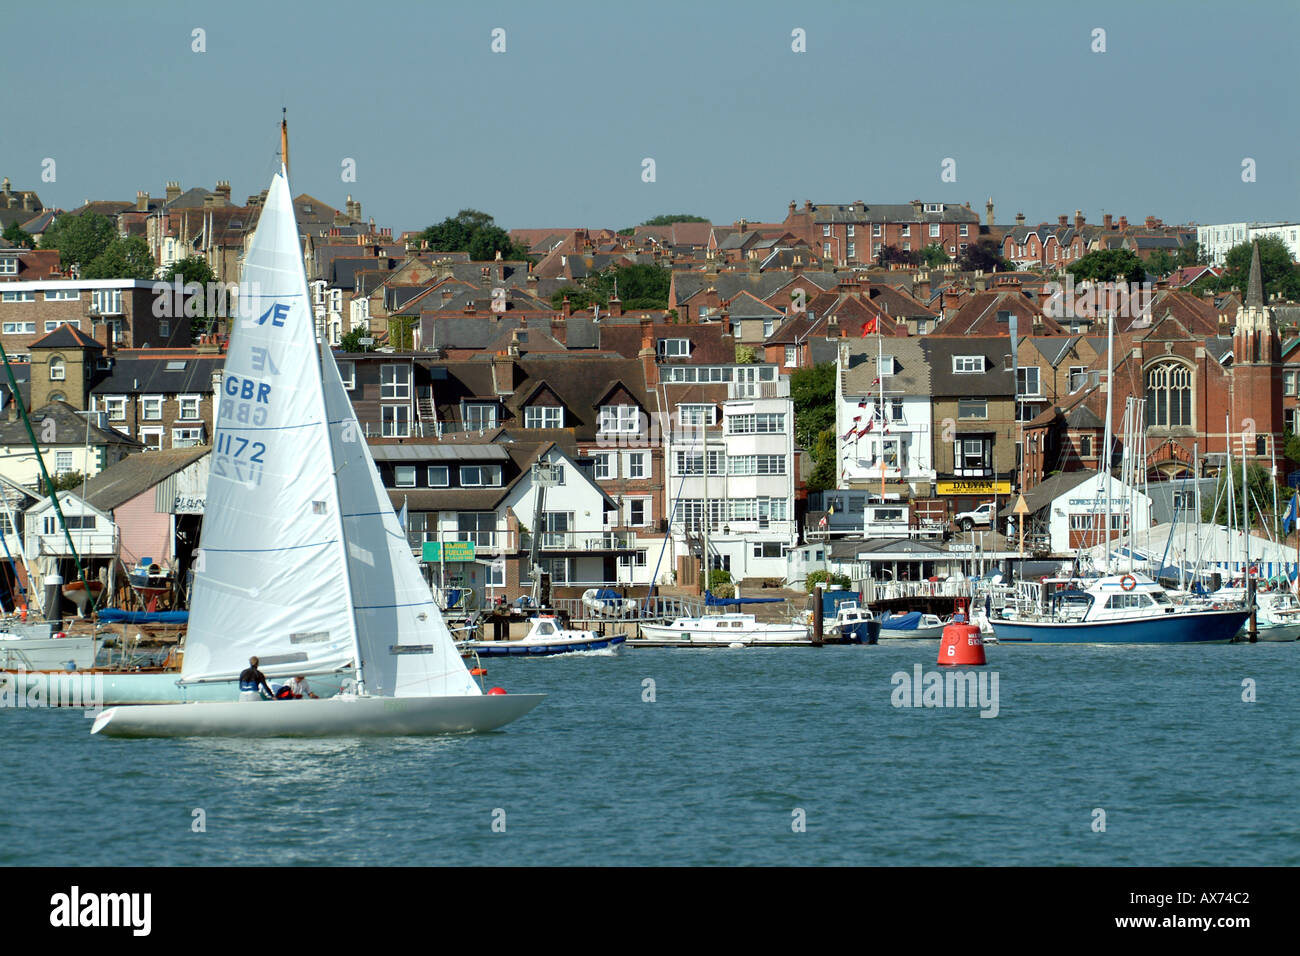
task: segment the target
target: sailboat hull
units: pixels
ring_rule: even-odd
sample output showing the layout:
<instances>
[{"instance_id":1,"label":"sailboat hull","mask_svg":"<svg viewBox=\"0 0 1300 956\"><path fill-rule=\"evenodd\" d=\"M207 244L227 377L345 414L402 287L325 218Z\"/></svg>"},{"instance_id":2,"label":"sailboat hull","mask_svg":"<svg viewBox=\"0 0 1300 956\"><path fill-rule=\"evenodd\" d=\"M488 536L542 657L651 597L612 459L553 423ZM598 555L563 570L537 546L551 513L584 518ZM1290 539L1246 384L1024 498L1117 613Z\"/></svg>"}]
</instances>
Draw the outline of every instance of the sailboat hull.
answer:
<instances>
[{"instance_id":1,"label":"sailboat hull","mask_svg":"<svg viewBox=\"0 0 1300 956\"><path fill-rule=\"evenodd\" d=\"M96 719L91 733L112 737L295 737L412 736L472 733L492 730L514 721L539 705L545 694L397 698L340 696L325 700L252 701L116 707L103 711Z\"/></svg>"}]
</instances>

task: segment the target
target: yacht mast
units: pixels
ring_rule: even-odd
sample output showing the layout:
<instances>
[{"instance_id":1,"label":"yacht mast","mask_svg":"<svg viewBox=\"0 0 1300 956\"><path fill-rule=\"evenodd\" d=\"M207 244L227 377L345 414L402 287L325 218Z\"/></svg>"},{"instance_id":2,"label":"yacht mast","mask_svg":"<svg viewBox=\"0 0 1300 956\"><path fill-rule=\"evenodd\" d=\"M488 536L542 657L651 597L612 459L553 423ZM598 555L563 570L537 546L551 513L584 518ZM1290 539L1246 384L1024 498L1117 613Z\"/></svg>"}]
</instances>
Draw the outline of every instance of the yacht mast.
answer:
<instances>
[{"instance_id":1,"label":"yacht mast","mask_svg":"<svg viewBox=\"0 0 1300 956\"><path fill-rule=\"evenodd\" d=\"M1103 574L1109 574L1111 570L1110 501L1109 480L1111 475L1113 394L1112 380L1113 374L1113 352L1114 312L1113 308L1108 312L1107 345L1106 398L1103 446L1100 473L1104 476L1102 493L1104 500L1104 518L1103 531L1105 543L1105 569Z\"/></svg>"}]
</instances>

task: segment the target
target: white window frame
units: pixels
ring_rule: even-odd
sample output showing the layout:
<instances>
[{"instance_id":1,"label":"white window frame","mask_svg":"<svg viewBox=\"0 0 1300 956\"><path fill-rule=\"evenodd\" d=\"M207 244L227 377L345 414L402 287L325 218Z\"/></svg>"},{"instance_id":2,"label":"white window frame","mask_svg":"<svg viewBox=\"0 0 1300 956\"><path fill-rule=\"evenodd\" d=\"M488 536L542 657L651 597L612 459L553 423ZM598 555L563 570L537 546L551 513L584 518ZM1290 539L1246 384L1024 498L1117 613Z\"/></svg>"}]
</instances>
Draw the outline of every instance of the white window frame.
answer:
<instances>
[{"instance_id":1,"label":"white window frame","mask_svg":"<svg viewBox=\"0 0 1300 956\"><path fill-rule=\"evenodd\" d=\"M649 478L649 474L646 464L645 452L630 452L627 457L626 469L627 471L626 477L629 479L645 479Z\"/></svg>"},{"instance_id":2,"label":"white window frame","mask_svg":"<svg viewBox=\"0 0 1300 956\"><path fill-rule=\"evenodd\" d=\"M532 405L525 408L524 427L531 429L554 429L563 427L563 407L556 405Z\"/></svg>"},{"instance_id":3,"label":"white window frame","mask_svg":"<svg viewBox=\"0 0 1300 956\"><path fill-rule=\"evenodd\" d=\"M617 477L616 472L616 454L609 452L598 452L592 454L593 464L593 477L597 480L611 480Z\"/></svg>"},{"instance_id":4,"label":"white window frame","mask_svg":"<svg viewBox=\"0 0 1300 956\"><path fill-rule=\"evenodd\" d=\"M929 238L941 238L940 223L929 223Z\"/></svg>"},{"instance_id":5,"label":"white window frame","mask_svg":"<svg viewBox=\"0 0 1300 956\"><path fill-rule=\"evenodd\" d=\"M381 436L386 437L410 437L411 421L410 406L402 404L381 405Z\"/></svg>"},{"instance_id":6,"label":"white window frame","mask_svg":"<svg viewBox=\"0 0 1300 956\"><path fill-rule=\"evenodd\" d=\"M657 340L656 349L658 356L662 358L675 357L688 357L691 353L691 340L686 338L664 338Z\"/></svg>"},{"instance_id":7,"label":"white window frame","mask_svg":"<svg viewBox=\"0 0 1300 956\"><path fill-rule=\"evenodd\" d=\"M165 396L159 395L141 395L140 400L140 421L156 422L162 420L165 401ZM156 402L156 414L150 411Z\"/></svg>"},{"instance_id":8,"label":"white window frame","mask_svg":"<svg viewBox=\"0 0 1300 956\"><path fill-rule=\"evenodd\" d=\"M968 355L958 356L954 355L952 359L952 370L954 374L982 374L986 371L985 366L985 355Z\"/></svg>"},{"instance_id":9,"label":"white window frame","mask_svg":"<svg viewBox=\"0 0 1300 956\"><path fill-rule=\"evenodd\" d=\"M640 409L635 405L604 405L599 408L599 432L611 434L635 434L640 432Z\"/></svg>"},{"instance_id":10,"label":"white window frame","mask_svg":"<svg viewBox=\"0 0 1300 956\"><path fill-rule=\"evenodd\" d=\"M204 443L204 429L202 425L196 426L176 427L172 428L172 444L173 448L195 447Z\"/></svg>"},{"instance_id":11,"label":"white window frame","mask_svg":"<svg viewBox=\"0 0 1300 956\"><path fill-rule=\"evenodd\" d=\"M202 396L194 394L177 395L177 400L179 408L178 421L189 422L201 420L201 410ZM187 403L192 407L192 414L187 414Z\"/></svg>"},{"instance_id":12,"label":"white window frame","mask_svg":"<svg viewBox=\"0 0 1300 956\"><path fill-rule=\"evenodd\" d=\"M403 363L385 363L381 365L380 390L380 400L409 400L411 393L411 365Z\"/></svg>"},{"instance_id":13,"label":"white window frame","mask_svg":"<svg viewBox=\"0 0 1300 956\"><path fill-rule=\"evenodd\" d=\"M5 335L28 334L34 334L36 330L36 323L33 321L24 322L12 321L3 322L2 330Z\"/></svg>"},{"instance_id":14,"label":"white window frame","mask_svg":"<svg viewBox=\"0 0 1300 956\"><path fill-rule=\"evenodd\" d=\"M427 469L427 479L429 488L444 488L450 486L450 466L442 465L430 465Z\"/></svg>"},{"instance_id":15,"label":"white window frame","mask_svg":"<svg viewBox=\"0 0 1300 956\"><path fill-rule=\"evenodd\" d=\"M341 380L346 390L352 391L355 387L355 361L338 361L338 366Z\"/></svg>"},{"instance_id":16,"label":"white window frame","mask_svg":"<svg viewBox=\"0 0 1300 956\"><path fill-rule=\"evenodd\" d=\"M418 471L416 465L394 465L393 478L394 483L393 487L403 489L416 488Z\"/></svg>"},{"instance_id":17,"label":"white window frame","mask_svg":"<svg viewBox=\"0 0 1300 956\"><path fill-rule=\"evenodd\" d=\"M66 381L66 360L60 355L55 355L50 358L48 367L49 377L49 381Z\"/></svg>"},{"instance_id":18,"label":"white window frame","mask_svg":"<svg viewBox=\"0 0 1300 956\"><path fill-rule=\"evenodd\" d=\"M466 488L489 487L501 487L502 470L500 465L475 464L459 466L459 475L460 487ZM477 480L466 480L472 477Z\"/></svg>"},{"instance_id":19,"label":"white window frame","mask_svg":"<svg viewBox=\"0 0 1300 956\"><path fill-rule=\"evenodd\" d=\"M164 428L161 426L148 426L139 428L139 439L145 446L146 451L162 450L163 444ZM156 439L156 445L151 442L151 439Z\"/></svg>"}]
</instances>

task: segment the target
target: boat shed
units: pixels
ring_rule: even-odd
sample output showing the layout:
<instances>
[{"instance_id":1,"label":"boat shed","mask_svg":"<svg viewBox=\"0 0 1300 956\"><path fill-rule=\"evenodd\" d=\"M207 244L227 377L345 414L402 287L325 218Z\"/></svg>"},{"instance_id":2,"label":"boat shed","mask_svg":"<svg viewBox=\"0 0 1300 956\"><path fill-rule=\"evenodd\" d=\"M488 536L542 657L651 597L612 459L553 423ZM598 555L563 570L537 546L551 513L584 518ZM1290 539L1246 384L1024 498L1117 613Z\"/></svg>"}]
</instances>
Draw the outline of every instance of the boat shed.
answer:
<instances>
[{"instance_id":1,"label":"boat shed","mask_svg":"<svg viewBox=\"0 0 1300 956\"><path fill-rule=\"evenodd\" d=\"M120 557L128 568L144 558L180 572L177 559L187 565L197 544L207 480L210 446L195 446L134 454L112 466L86 484L86 501L111 517L119 531Z\"/></svg>"},{"instance_id":2,"label":"boat shed","mask_svg":"<svg viewBox=\"0 0 1300 956\"><path fill-rule=\"evenodd\" d=\"M1025 537L1025 551L1049 551L1054 554L1064 554L1104 542L1108 497L1110 521L1110 537L1114 538L1131 531L1143 531L1151 526L1152 507L1150 496L1111 476L1090 471L1056 473L1023 494L1029 511ZM1013 495L998 515L1003 520L1014 519L1018 499ZM1008 530L1008 545L1015 544L1018 539L1014 530Z\"/></svg>"}]
</instances>

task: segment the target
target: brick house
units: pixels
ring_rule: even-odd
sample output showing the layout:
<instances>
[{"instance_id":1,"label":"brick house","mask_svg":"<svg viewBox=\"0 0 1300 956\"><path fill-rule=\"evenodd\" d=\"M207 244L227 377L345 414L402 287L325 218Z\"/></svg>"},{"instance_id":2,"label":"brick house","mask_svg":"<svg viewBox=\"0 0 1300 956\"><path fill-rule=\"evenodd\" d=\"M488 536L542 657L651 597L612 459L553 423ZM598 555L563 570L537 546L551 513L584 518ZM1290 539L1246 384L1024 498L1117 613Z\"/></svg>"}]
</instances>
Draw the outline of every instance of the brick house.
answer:
<instances>
[{"instance_id":1,"label":"brick house","mask_svg":"<svg viewBox=\"0 0 1300 956\"><path fill-rule=\"evenodd\" d=\"M845 204L814 204L809 201L800 210L792 200L783 227L806 242L826 260L841 267L874 262L883 247L892 246L904 251L919 251L931 244L940 244L951 259L959 256L969 244L978 241L980 231L979 216L968 205L915 200L902 204L867 204L861 201Z\"/></svg>"}]
</instances>

